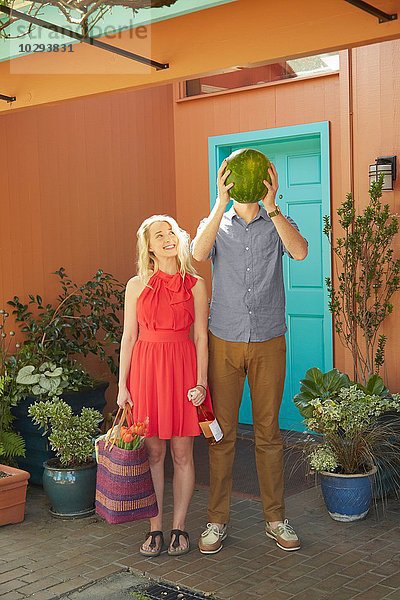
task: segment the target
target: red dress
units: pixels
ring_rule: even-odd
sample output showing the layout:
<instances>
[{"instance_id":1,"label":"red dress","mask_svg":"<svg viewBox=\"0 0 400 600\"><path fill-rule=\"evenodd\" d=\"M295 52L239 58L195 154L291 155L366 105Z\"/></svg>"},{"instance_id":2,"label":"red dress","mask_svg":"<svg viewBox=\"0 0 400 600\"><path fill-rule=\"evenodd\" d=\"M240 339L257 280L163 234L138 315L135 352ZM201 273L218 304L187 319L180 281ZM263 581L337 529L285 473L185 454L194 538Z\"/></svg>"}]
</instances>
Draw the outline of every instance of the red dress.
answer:
<instances>
[{"instance_id":1,"label":"red dress","mask_svg":"<svg viewBox=\"0 0 400 600\"><path fill-rule=\"evenodd\" d=\"M139 336L133 350L129 378L129 389L134 405L134 421L143 421L149 416L149 426L148 437L156 436L162 439L169 439L174 436L196 436L202 433L198 424L197 410L187 398L187 392L197 384L197 366L195 346L189 335L191 326L194 321L194 298L191 290L197 281L196 277L186 274L184 280L179 273L171 275L158 270L150 279L147 286L140 295L137 301L137 318L139 325ZM207 389L206 405L211 407L209 393Z\"/></svg>"}]
</instances>

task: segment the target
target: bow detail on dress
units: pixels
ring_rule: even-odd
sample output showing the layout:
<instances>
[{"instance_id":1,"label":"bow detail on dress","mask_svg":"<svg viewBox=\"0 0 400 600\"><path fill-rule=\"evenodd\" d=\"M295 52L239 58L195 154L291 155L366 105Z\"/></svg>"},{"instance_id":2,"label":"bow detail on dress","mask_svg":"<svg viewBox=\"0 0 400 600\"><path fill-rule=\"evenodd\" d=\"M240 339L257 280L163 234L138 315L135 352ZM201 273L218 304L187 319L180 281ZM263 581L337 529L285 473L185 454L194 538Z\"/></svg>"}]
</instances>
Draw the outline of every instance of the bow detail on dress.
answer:
<instances>
[{"instance_id":1,"label":"bow detail on dress","mask_svg":"<svg viewBox=\"0 0 400 600\"><path fill-rule=\"evenodd\" d=\"M162 277L165 283L165 287L171 292L171 296L170 303L175 304L187 301L191 299L191 295L190 291L194 284L191 280L187 275L183 278L179 272L167 278ZM161 277L163 274L161 272Z\"/></svg>"},{"instance_id":2,"label":"bow detail on dress","mask_svg":"<svg viewBox=\"0 0 400 600\"><path fill-rule=\"evenodd\" d=\"M176 330L186 329L193 323L194 317L194 305L193 296L191 290L197 281L197 278L187 273L183 279L179 272L172 275L159 270L158 269L149 280L148 285L139 297L140 313L144 310L145 318L138 323L144 328L154 330L158 329L165 330L171 329Z\"/></svg>"}]
</instances>

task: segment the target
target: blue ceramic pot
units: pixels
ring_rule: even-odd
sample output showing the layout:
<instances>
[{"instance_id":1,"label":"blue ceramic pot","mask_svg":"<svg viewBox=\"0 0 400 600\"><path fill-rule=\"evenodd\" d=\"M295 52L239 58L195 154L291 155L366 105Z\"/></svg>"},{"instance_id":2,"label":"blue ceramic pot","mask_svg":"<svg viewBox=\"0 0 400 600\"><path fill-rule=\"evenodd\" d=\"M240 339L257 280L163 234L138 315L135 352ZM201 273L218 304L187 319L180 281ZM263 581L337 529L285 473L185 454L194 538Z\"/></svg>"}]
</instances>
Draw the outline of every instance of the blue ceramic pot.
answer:
<instances>
[{"instance_id":1,"label":"blue ceramic pot","mask_svg":"<svg viewBox=\"0 0 400 600\"><path fill-rule=\"evenodd\" d=\"M326 506L331 517L335 520L345 522L349 522L363 519L367 515L371 505L373 488L373 481L376 470L376 466L369 472L364 474L346 475L324 472L320 473L321 487Z\"/></svg>"},{"instance_id":2,"label":"blue ceramic pot","mask_svg":"<svg viewBox=\"0 0 400 600\"><path fill-rule=\"evenodd\" d=\"M44 468L43 477L43 487L51 505L50 512L54 516L62 518L78 518L88 516L94 513L94 507L96 483L96 475L97 465L95 461L83 466L74 468L60 468L58 465L58 459L51 459L43 464Z\"/></svg>"}]
</instances>

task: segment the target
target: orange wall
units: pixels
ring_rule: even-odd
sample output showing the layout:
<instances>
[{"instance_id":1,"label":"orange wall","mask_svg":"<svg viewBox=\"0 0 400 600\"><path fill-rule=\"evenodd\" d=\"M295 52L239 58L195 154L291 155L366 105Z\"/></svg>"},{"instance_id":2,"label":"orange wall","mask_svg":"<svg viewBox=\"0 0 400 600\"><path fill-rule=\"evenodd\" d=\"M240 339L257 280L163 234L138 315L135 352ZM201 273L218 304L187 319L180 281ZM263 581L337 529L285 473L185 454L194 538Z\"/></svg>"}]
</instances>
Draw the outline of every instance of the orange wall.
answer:
<instances>
[{"instance_id":1,"label":"orange wall","mask_svg":"<svg viewBox=\"0 0 400 600\"><path fill-rule=\"evenodd\" d=\"M331 126L331 190L333 222L335 211L351 187L350 172L349 73L347 52L341 52L341 74L300 81L290 81L271 86L234 93L226 93L175 102L177 212L179 221L194 235L200 219L209 213L209 202L207 140L209 136L328 120ZM366 204L368 196L368 166L379 155L400 154L400 41L395 41L352 50L354 105L354 140L355 198L359 208ZM388 337L386 361L382 374L392 390L400 391L400 373L397 365L400 348L399 293L395 298L395 313L386 320L383 331ZM336 366L352 375L353 370L351 357L338 340L334 339L334 361ZM385 192L383 200L389 203L393 211L400 213L400 173L395 192ZM210 281L210 265L199 264L199 272ZM397 249L400 244L397 236Z\"/></svg>"},{"instance_id":2,"label":"orange wall","mask_svg":"<svg viewBox=\"0 0 400 600\"><path fill-rule=\"evenodd\" d=\"M339 195L341 142L339 92L339 77L337 74L312 79L291 81L260 88L255 88L235 93L226 93L175 102L176 172L177 212L179 221L194 235L200 219L209 213L208 140L209 136L218 135L300 124L310 122L327 120L331 121L331 147L332 193ZM210 269L199 264L200 271L208 277Z\"/></svg>"},{"instance_id":3,"label":"orange wall","mask_svg":"<svg viewBox=\"0 0 400 600\"><path fill-rule=\"evenodd\" d=\"M129 60L83 44L74 45L74 53L38 53L0 64L1 93L18 97L11 109L5 102L0 102L0 111L15 110L19 108L114 90L155 85L208 74L237 65L252 64L281 59L370 43L400 37L400 19L382 24L374 17L343 1L333 0L309 0L302 2L295 0L276 2L261 0L238 0L234 2L156 23L150 27L151 41L145 44L130 30L122 33L118 38L105 41L136 53L170 64L169 70L156 71ZM374 0L374 5L388 12L399 11L399 0Z\"/></svg>"},{"instance_id":4,"label":"orange wall","mask_svg":"<svg viewBox=\"0 0 400 600\"><path fill-rule=\"evenodd\" d=\"M56 277L49 274L63 265L76 282L87 280L100 267L110 272L123 282L135 273L135 233L140 222L152 213L169 213L174 215L176 211L175 196L174 139L171 85L151 90L98 96L28 109L9 115L0 116L1 209L0 264L0 307L15 294L25 298L28 293L39 293L46 299L53 299L58 291L55 285Z\"/></svg>"},{"instance_id":5,"label":"orange wall","mask_svg":"<svg viewBox=\"0 0 400 600\"><path fill-rule=\"evenodd\" d=\"M391 211L400 215L400 40L354 49L353 54L354 108L354 173L355 199L361 208L368 202L368 165L374 162L376 157L397 155L397 178L394 191L383 192L382 202L389 204ZM388 338L385 363L382 373L387 381L392 383L392 388L400 392L400 371L399 367L400 347L400 291L393 297L394 311L385 321L382 331ZM400 234L396 239L397 256L400 256Z\"/></svg>"},{"instance_id":6,"label":"orange wall","mask_svg":"<svg viewBox=\"0 0 400 600\"><path fill-rule=\"evenodd\" d=\"M350 189L349 76L347 53L341 52L341 74L300 81L293 80L261 88L174 102L172 86L101 95L23 110L0 115L0 134L2 231L0 238L0 305L14 294L39 291L46 297L53 297L56 291L49 273L63 264L76 280L88 278L100 265L124 281L134 272L134 232L143 218L155 212L166 212L178 217L179 223L194 235L199 220L209 212L207 137L211 135L329 120L331 125L332 214ZM368 166L377 155L400 154L400 110L399 59L400 41L353 50L355 198L360 206L365 205L368 183ZM383 374L393 390L400 390L400 373L396 362L400 352L399 297L395 311L383 328L389 337L386 365ZM335 365L351 374L351 358L336 340L335 345ZM395 192L384 193L393 211L400 212L400 175ZM209 266L200 264L199 271L209 279Z\"/></svg>"}]
</instances>

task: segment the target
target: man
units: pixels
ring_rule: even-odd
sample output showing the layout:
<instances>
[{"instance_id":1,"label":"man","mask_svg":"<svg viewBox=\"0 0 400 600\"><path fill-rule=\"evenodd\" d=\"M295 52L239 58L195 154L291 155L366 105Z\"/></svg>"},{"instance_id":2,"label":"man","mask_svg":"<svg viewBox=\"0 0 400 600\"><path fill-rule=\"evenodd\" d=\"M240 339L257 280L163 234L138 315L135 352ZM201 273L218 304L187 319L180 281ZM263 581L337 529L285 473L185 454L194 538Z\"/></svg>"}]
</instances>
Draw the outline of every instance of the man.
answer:
<instances>
[{"instance_id":1,"label":"man","mask_svg":"<svg viewBox=\"0 0 400 600\"><path fill-rule=\"evenodd\" d=\"M193 258L201 262L211 257L214 266L209 328L209 383L215 414L225 436L219 444L210 445L210 489L208 511L209 522L199 541L200 553L212 554L221 550L223 541L226 537L229 518L232 483L232 469L234 458L239 409L246 375L250 386L255 437L257 470L265 521L265 532L282 550L291 551L300 549L300 542L294 530L284 518L283 461L283 446L278 421L285 376L285 297L283 281L282 256L284 252L297 261L307 257L308 246L293 220L282 215L275 201L278 185L278 176L273 164L269 170L271 181L263 180L268 191L263 201L264 207L258 203L242 204L234 201L231 210L224 212L230 200L229 191L234 184L225 185L230 171L226 170L227 162L223 161L218 172L218 197L209 217L201 222L192 245Z\"/></svg>"}]
</instances>

